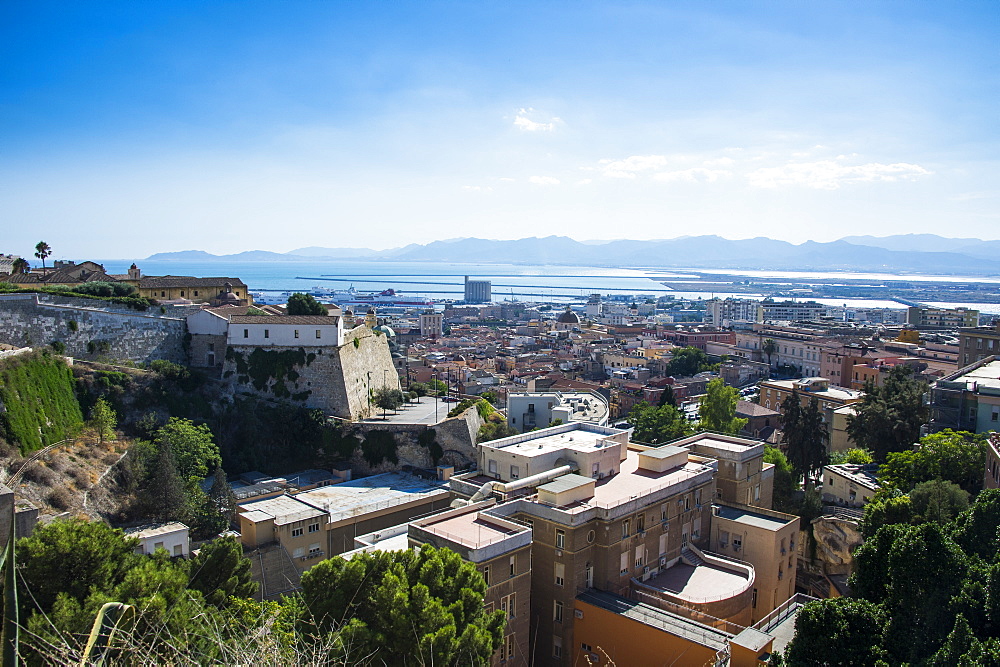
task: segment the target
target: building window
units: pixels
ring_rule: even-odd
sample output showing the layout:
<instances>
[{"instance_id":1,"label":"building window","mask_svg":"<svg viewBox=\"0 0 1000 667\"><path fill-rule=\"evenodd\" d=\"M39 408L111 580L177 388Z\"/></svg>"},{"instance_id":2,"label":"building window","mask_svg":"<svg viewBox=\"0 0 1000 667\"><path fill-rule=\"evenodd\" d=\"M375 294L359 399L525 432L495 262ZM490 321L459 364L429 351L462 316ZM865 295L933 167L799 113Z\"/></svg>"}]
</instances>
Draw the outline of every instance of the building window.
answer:
<instances>
[{"instance_id":1,"label":"building window","mask_svg":"<svg viewBox=\"0 0 1000 667\"><path fill-rule=\"evenodd\" d=\"M555 622L560 623L563 621L563 614L564 604L562 601L556 600L554 603L554 614L553 618Z\"/></svg>"},{"instance_id":2,"label":"building window","mask_svg":"<svg viewBox=\"0 0 1000 667\"><path fill-rule=\"evenodd\" d=\"M554 568L554 579L555 585L561 587L564 585L565 565L562 563L555 563Z\"/></svg>"},{"instance_id":3,"label":"building window","mask_svg":"<svg viewBox=\"0 0 1000 667\"><path fill-rule=\"evenodd\" d=\"M320 339L321 337L321 330L316 329L315 334L316 339Z\"/></svg>"},{"instance_id":4,"label":"building window","mask_svg":"<svg viewBox=\"0 0 1000 667\"><path fill-rule=\"evenodd\" d=\"M482 573L483 577L486 584L488 587L490 584L490 567L491 566L487 565L483 567Z\"/></svg>"},{"instance_id":5,"label":"building window","mask_svg":"<svg viewBox=\"0 0 1000 667\"><path fill-rule=\"evenodd\" d=\"M506 614L510 618L515 618L515 608L516 594L512 593L509 595L501 597L500 602L500 610Z\"/></svg>"},{"instance_id":6,"label":"building window","mask_svg":"<svg viewBox=\"0 0 1000 667\"><path fill-rule=\"evenodd\" d=\"M627 551L621 553L620 558L620 574L628 574L629 570L628 559L629 555Z\"/></svg>"},{"instance_id":7,"label":"building window","mask_svg":"<svg viewBox=\"0 0 1000 667\"><path fill-rule=\"evenodd\" d=\"M264 331L264 338L267 339L269 338L269 331L270 330L266 329Z\"/></svg>"},{"instance_id":8,"label":"building window","mask_svg":"<svg viewBox=\"0 0 1000 667\"><path fill-rule=\"evenodd\" d=\"M320 527L320 523L313 523L308 526L308 532L311 533L318 532Z\"/></svg>"},{"instance_id":9,"label":"building window","mask_svg":"<svg viewBox=\"0 0 1000 667\"><path fill-rule=\"evenodd\" d=\"M638 568L642 567L644 564L644 547L645 546L641 545L635 548L635 567Z\"/></svg>"},{"instance_id":10,"label":"building window","mask_svg":"<svg viewBox=\"0 0 1000 667\"><path fill-rule=\"evenodd\" d=\"M742 546L742 537L733 536L732 542L734 551L740 551Z\"/></svg>"},{"instance_id":11,"label":"building window","mask_svg":"<svg viewBox=\"0 0 1000 667\"><path fill-rule=\"evenodd\" d=\"M166 293L165 291L161 291L161 297L166 297Z\"/></svg>"},{"instance_id":12,"label":"building window","mask_svg":"<svg viewBox=\"0 0 1000 667\"><path fill-rule=\"evenodd\" d=\"M562 658L562 642L561 637L553 637L553 657L558 658Z\"/></svg>"},{"instance_id":13,"label":"building window","mask_svg":"<svg viewBox=\"0 0 1000 667\"><path fill-rule=\"evenodd\" d=\"M293 550L292 556L295 558L300 558L304 556L305 554L305 549L302 547L298 547Z\"/></svg>"},{"instance_id":14,"label":"building window","mask_svg":"<svg viewBox=\"0 0 1000 667\"><path fill-rule=\"evenodd\" d=\"M513 578L516 574L516 555L511 555L509 561L509 576Z\"/></svg>"},{"instance_id":15,"label":"building window","mask_svg":"<svg viewBox=\"0 0 1000 667\"><path fill-rule=\"evenodd\" d=\"M249 331L248 329L244 329L243 336L244 338L248 338L249 336Z\"/></svg>"},{"instance_id":16,"label":"building window","mask_svg":"<svg viewBox=\"0 0 1000 667\"><path fill-rule=\"evenodd\" d=\"M513 481L519 478L519 466L515 465L510 465L510 476Z\"/></svg>"},{"instance_id":17,"label":"building window","mask_svg":"<svg viewBox=\"0 0 1000 667\"><path fill-rule=\"evenodd\" d=\"M752 592L752 608L756 608L757 605L757 601L758 591L755 587Z\"/></svg>"},{"instance_id":18,"label":"building window","mask_svg":"<svg viewBox=\"0 0 1000 667\"><path fill-rule=\"evenodd\" d=\"M196 289L193 293L193 294L196 298L199 294L199 293Z\"/></svg>"},{"instance_id":19,"label":"building window","mask_svg":"<svg viewBox=\"0 0 1000 667\"><path fill-rule=\"evenodd\" d=\"M185 295L185 291L183 290L180 291L180 296L183 298Z\"/></svg>"},{"instance_id":20,"label":"building window","mask_svg":"<svg viewBox=\"0 0 1000 667\"><path fill-rule=\"evenodd\" d=\"M637 518L637 532L641 533L645 531L645 514L640 514Z\"/></svg>"},{"instance_id":21,"label":"building window","mask_svg":"<svg viewBox=\"0 0 1000 667\"><path fill-rule=\"evenodd\" d=\"M561 549L565 548L565 532L561 530L556 530L556 548Z\"/></svg>"},{"instance_id":22,"label":"building window","mask_svg":"<svg viewBox=\"0 0 1000 667\"><path fill-rule=\"evenodd\" d=\"M291 536L294 537L298 537L303 535L303 530L302 526L297 528L293 528L291 531Z\"/></svg>"},{"instance_id":23,"label":"building window","mask_svg":"<svg viewBox=\"0 0 1000 667\"><path fill-rule=\"evenodd\" d=\"M294 330L294 338L297 339L300 337L299 332L299 330Z\"/></svg>"},{"instance_id":24,"label":"building window","mask_svg":"<svg viewBox=\"0 0 1000 667\"><path fill-rule=\"evenodd\" d=\"M622 521L621 525L622 529L622 538L627 538L630 534L630 521L627 519Z\"/></svg>"},{"instance_id":25,"label":"building window","mask_svg":"<svg viewBox=\"0 0 1000 667\"><path fill-rule=\"evenodd\" d=\"M504 644L501 649L501 660L505 659L503 654L506 653L506 659L513 659L515 651L515 635L512 634L505 637Z\"/></svg>"}]
</instances>

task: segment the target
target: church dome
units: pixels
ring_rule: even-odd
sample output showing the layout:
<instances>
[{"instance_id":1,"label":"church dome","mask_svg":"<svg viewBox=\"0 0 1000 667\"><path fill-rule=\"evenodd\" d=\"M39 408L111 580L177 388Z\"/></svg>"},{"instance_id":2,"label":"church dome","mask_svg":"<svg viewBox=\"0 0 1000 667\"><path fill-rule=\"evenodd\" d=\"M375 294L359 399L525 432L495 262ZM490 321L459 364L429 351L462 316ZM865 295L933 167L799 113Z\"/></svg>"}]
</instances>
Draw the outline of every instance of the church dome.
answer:
<instances>
[{"instance_id":1,"label":"church dome","mask_svg":"<svg viewBox=\"0 0 1000 667\"><path fill-rule=\"evenodd\" d=\"M579 324L580 320L579 316L571 310L569 306L567 306L565 311L558 316L557 322L565 324Z\"/></svg>"},{"instance_id":2,"label":"church dome","mask_svg":"<svg viewBox=\"0 0 1000 667\"><path fill-rule=\"evenodd\" d=\"M383 332L387 337L392 338L396 336L395 332L392 328L388 326L383 324L373 328L373 331Z\"/></svg>"}]
</instances>

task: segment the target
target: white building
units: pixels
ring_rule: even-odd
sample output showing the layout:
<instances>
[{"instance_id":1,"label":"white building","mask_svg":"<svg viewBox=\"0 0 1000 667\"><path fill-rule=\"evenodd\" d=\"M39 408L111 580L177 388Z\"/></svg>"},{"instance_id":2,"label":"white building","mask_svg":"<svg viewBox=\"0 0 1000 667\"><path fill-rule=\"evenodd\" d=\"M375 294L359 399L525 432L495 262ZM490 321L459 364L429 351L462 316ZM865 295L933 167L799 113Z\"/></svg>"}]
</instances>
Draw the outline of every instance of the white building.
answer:
<instances>
[{"instance_id":1,"label":"white building","mask_svg":"<svg viewBox=\"0 0 1000 667\"><path fill-rule=\"evenodd\" d=\"M158 549L165 549L172 557L190 557L190 546L189 527L179 522L152 524L124 530L125 536L139 539L139 544L136 549L136 554L151 555Z\"/></svg>"},{"instance_id":2,"label":"white building","mask_svg":"<svg viewBox=\"0 0 1000 667\"><path fill-rule=\"evenodd\" d=\"M231 317L228 332L228 345L235 346L281 347L321 346L325 345L340 346L344 344L344 332L338 316L269 316L243 315Z\"/></svg>"},{"instance_id":3,"label":"white building","mask_svg":"<svg viewBox=\"0 0 1000 667\"><path fill-rule=\"evenodd\" d=\"M589 423L601 426L607 426L609 413L607 400L597 392L581 391L554 391L550 392L509 392L507 398L507 408L508 424L522 432L529 431L536 427L547 427L552 421L559 419L565 424L573 422Z\"/></svg>"},{"instance_id":4,"label":"white building","mask_svg":"<svg viewBox=\"0 0 1000 667\"><path fill-rule=\"evenodd\" d=\"M728 327L732 321L751 322L759 322L763 320L763 311L760 301L749 299L736 299L730 298L724 299L716 299L707 300L704 318L705 323L720 327Z\"/></svg>"},{"instance_id":5,"label":"white building","mask_svg":"<svg viewBox=\"0 0 1000 667\"><path fill-rule=\"evenodd\" d=\"M437 311L429 310L419 314L419 325L421 337L429 337L436 338L442 336L443 332L443 315Z\"/></svg>"}]
</instances>

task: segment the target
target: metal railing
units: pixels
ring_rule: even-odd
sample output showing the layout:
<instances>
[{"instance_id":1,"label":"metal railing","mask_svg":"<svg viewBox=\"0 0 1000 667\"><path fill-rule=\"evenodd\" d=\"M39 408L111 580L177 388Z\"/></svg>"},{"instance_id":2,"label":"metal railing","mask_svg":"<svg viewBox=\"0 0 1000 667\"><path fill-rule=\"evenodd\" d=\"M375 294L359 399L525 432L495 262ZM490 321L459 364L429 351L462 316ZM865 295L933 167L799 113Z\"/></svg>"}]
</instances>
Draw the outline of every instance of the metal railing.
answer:
<instances>
[{"instance_id":1,"label":"metal railing","mask_svg":"<svg viewBox=\"0 0 1000 667\"><path fill-rule=\"evenodd\" d=\"M776 627L782 623L798 611L801 607L810 602L816 601L819 599L814 597L800 593L797 593L777 607L751 627L765 633L769 633Z\"/></svg>"}]
</instances>

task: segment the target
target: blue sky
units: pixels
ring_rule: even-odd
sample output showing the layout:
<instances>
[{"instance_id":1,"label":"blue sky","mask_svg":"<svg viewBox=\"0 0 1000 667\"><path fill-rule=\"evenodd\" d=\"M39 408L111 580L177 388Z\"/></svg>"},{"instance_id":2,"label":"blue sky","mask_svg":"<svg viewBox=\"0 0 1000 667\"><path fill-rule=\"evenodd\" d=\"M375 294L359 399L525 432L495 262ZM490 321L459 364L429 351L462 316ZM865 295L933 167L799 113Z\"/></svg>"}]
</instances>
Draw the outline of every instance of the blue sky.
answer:
<instances>
[{"instance_id":1,"label":"blue sky","mask_svg":"<svg viewBox=\"0 0 1000 667\"><path fill-rule=\"evenodd\" d=\"M504 238L557 234L583 239L668 238L686 234L831 240L850 234L932 233L1000 239L998 136L1000 13L996 3L886 2L565 2L312 2L0 2L0 252L26 253L42 237L65 258L132 256L193 247L223 254L255 248L282 251L307 245L383 248L460 236Z\"/></svg>"}]
</instances>

